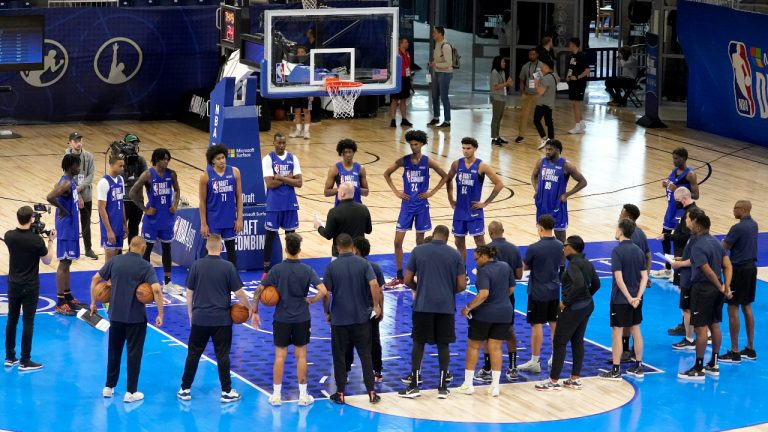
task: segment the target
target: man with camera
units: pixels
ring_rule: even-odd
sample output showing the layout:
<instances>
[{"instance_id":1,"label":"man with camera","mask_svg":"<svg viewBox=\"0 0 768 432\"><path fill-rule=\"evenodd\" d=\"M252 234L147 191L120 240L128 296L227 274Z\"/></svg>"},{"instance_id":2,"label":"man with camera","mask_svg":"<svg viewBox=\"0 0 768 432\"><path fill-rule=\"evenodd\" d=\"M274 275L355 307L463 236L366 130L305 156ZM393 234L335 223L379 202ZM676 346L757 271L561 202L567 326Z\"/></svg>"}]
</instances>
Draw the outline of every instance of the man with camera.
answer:
<instances>
[{"instance_id":1,"label":"man with camera","mask_svg":"<svg viewBox=\"0 0 768 432\"><path fill-rule=\"evenodd\" d=\"M39 261L47 265L51 262L53 255L53 242L57 236L54 230L49 233L47 246L40 235L43 227L39 223L39 213L36 217L33 228L33 217L35 213L31 207L23 206L17 212L17 218L19 225L16 229L6 232L4 239L9 251L8 292L8 300L9 306L6 330L6 345L5 367L11 367L20 363L19 370L23 371L40 369L44 365L31 360L31 350L35 315L39 296ZM23 327L21 347L21 360L17 359L15 350L16 342L16 330L21 310L23 313Z\"/></svg>"},{"instance_id":2,"label":"man with camera","mask_svg":"<svg viewBox=\"0 0 768 432\"><path fill-rule=\"evenodd\" d=\"M139 234L139 224L143 216L143 212L131 199L128 193L144 171L148 169L147 161L139 154L139 149L140 141L137 135L129 133L118 143L116 151L121 155L122 153L125 164L123 176L125 193L124 197L125 215L128 225L127 240L129 244L132 238Z\"/></svg>"}]
</instances>

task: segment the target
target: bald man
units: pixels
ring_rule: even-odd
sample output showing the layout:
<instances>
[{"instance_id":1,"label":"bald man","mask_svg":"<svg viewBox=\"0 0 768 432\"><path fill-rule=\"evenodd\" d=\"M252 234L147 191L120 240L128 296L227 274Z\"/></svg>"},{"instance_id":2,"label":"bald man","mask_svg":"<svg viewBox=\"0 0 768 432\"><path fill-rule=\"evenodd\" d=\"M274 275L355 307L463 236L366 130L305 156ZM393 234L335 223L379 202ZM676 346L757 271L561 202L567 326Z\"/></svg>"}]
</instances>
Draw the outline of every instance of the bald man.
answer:
<instances>
[{"instance_id":1,"label":"bald man","mask_svg":"<svg viewBox=\"0 0 768 432\"><path fill-rule=\"evenodd\" d=\"M326 223L324 226L319 219L315 216L314 226L320 235L329 240L333 240L332 249L332 256L337 257L338 253L336 245L336 238L341 234L349 234L352 238L361 237L372 232L372 224L369 211L365 205L355 202L354 197L355 186L349 182L344 182L339 185L337 195L339 202L336 207L329 210L326 219Z\"/></svg>"}]
</instances>

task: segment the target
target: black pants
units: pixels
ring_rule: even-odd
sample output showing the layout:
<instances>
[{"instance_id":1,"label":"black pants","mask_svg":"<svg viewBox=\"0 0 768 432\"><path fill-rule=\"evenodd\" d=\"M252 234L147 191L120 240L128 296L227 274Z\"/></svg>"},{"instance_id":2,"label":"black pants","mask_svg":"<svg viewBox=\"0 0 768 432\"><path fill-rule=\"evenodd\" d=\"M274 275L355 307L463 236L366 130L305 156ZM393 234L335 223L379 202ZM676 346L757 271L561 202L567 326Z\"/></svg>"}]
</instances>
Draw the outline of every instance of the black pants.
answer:
<instances>
[{"instance_id":1,"label":"black pants","mask_svg":"<svg viewBox=\"0 0 768 432\"><path fill-rule=\"evenodd\" d=\"M136 204L129 200L124 200L126 218L128 223L128 235L127 240L129 245L131 240L131 239L139 234L139 225L143 216L143 213Z\"/></svg>"},{"instance_id":2,"label":"black pants","mask_svg":"<svg viewBox=\"0 0 768 432\"><path fill-rule=\"evenodd\" d=\"M550 139L555 139L555 133L552 115L552 110L550 107L542 105L536 105L534 113L534 124L541 138L547 137ZM543 118L547 127L547 131L546 135L543 127L541 124L542 117Z\"/></svg>"},{"instance_id":3,"label":"black pants","mask_svg":"<svg viewBox=\"0 0 768 432\"><path fill-rule=\"evenodd\" d=\"M371 350L373 371L380 373L383 367L382 356L382 350L379 326L380 321L376 318L370 319L371 329ZM346 361L346 370L347 372L351 371L351 367L354 359L354 354L352 345L349 345L347 349L345 363Z\"/></svg>"},{"instance_id":4,"label":"black pants","mask_svg":"<svg viewBox=\"0 0 768 432\"><path fill-rule=\"evenodd\" d=\"M606 79L605 84L606 90L611 96L613 102L617 102L622 105L626 105L628 96L635 85L635 80L627 77L611 77Z\"/></svg>"},{"instance_id":5,"label":"black pants","mask_svg":"<svg viewBox=\"0 0 768 432\"><path fill-rule=\"evenodd\" d=\"M16 332L20 314L23 310L23 328L21 346L21 363L31 360L31 353L34 325L34 321L39 295L39 287L33 288L19 288L9 289L8 294L8 315L6 329L6 359L15 359Z\"/></svg>"},{"instance_id":6,"label":"black pants","mask_svg":"<svg viewBox=\"0 0 768 432\"><path fill-rule=\"evenodd\" d=\"M181 386L182 390L191 388L198 367L199 361L208 343L209 339L212 339L218 368L218 373L222 391L228 393L231 389L230 362L230 353L232 341L232 326L201 326L193 324L190 333L188 343L188 354L186 360Z\"/></svg>"},{"instance_id":7,"label":"black pants","mask_svg":"<svg viewBox=\"0 0 768 432\"><path fill-rule=\"evenodd\" d=\"M119 378L123 348L126 343L128 348L127 357L127 392L134 394L137 390L144 344L146 336L147 326L147 322L130 324L113 321L110 324L107 375L105 387L115 388Z\"/></svg>"},{"instance_id":8,"label":"black pants","mask_svg":"<svg viewBox=\"0 0 768 432\"><path fill-rule=\"evenodd\" d=\"M86 251L92 250L91 235L91 223L92 205L92 201L84 202L84 207L80 211L80 218L81 232L84 245Z\"/></svg>"},{"instance_id":9,"label":"black pants","mask_svg":"<svg viewBox=\"0 0 768 432\"><path fill-rule=\"evenodd\" d=\"M559 379L560 375L562 371L566 353L566 345L570 340L573 359L571 376L580 376L582 366L584 357L584 337L589 318L594 310L594 303L590 303L587 307L576 310L566 309L559 314L553 342L553 360L550 375L550 379Z\"/></svg>"},{"instance_id":10,"label":"black pants","mask_svg":"<svg viewBox=\"0 0 768 432\"><path fill-rule=\"evenodd\" d=\"M336 325L332 326L332 349L335 381L337 387L337 391L343 393L346 385L346 363L347 353L353 345L360 359L365 387L368 392L374 391L374 380L371 353L371 335L370 322L365 322L360 324L341 326Z\"/></svg>"}]
</instances>

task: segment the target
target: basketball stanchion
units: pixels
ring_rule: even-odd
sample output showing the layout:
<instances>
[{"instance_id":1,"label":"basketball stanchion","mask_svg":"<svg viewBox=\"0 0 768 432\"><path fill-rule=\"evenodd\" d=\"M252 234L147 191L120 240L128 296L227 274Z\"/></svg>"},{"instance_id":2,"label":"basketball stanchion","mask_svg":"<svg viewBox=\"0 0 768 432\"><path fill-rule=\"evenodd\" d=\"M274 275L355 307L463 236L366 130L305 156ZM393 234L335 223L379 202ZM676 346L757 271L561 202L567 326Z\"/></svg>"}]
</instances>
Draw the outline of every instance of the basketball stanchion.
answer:
<instances>
[{"instance_id":1,"label":"basketball stanchion","mask_svg":"<svg viewBox=\"0 0 768 432\"><path fill-rule=\"evenodd\" d=\"M352 118L354 115L354 106L356 99L360 96L362 89L362 83L354 81L342 81L338 78L326 78L324 81L326 91L331 99L334 113L334 118Z\"/></svg>"}]
</instances>

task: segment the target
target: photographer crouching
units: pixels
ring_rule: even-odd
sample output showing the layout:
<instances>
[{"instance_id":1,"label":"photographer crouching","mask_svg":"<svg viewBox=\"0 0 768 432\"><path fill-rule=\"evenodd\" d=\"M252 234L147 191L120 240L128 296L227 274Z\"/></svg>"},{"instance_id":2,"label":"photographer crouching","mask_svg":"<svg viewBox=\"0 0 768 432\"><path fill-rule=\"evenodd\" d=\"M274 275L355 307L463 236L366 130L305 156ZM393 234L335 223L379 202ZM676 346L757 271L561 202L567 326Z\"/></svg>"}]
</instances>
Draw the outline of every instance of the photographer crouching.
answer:
<instances>
[{"instance_id":1,"label":"photographer crouching","mask_svg":"<svg viewBox=\"0 0 768 432\"><path fill-rule=\"evenodd\" d=\"M40 261L47 265L51 263L53 256L53 243L56 237L56 231L44 232L44 224L40 222L40 213L36 213L30 206L23 206L17 212L18 228L6 232L4 239L9 251L8 299L9 307L6 331L6 345L5 367L11 367L19 363L19 371L40 369L44 365L31 360L31 353L34 321L39 295L39 265ZM23 327L21 347L21 359L16 359L16 330L21 310L23 313ZM47 246L40 235L48 234ZM41 210L45 210L45 206L36 204L36 209L41 206Z\"/></svg>"}]
</instances>

